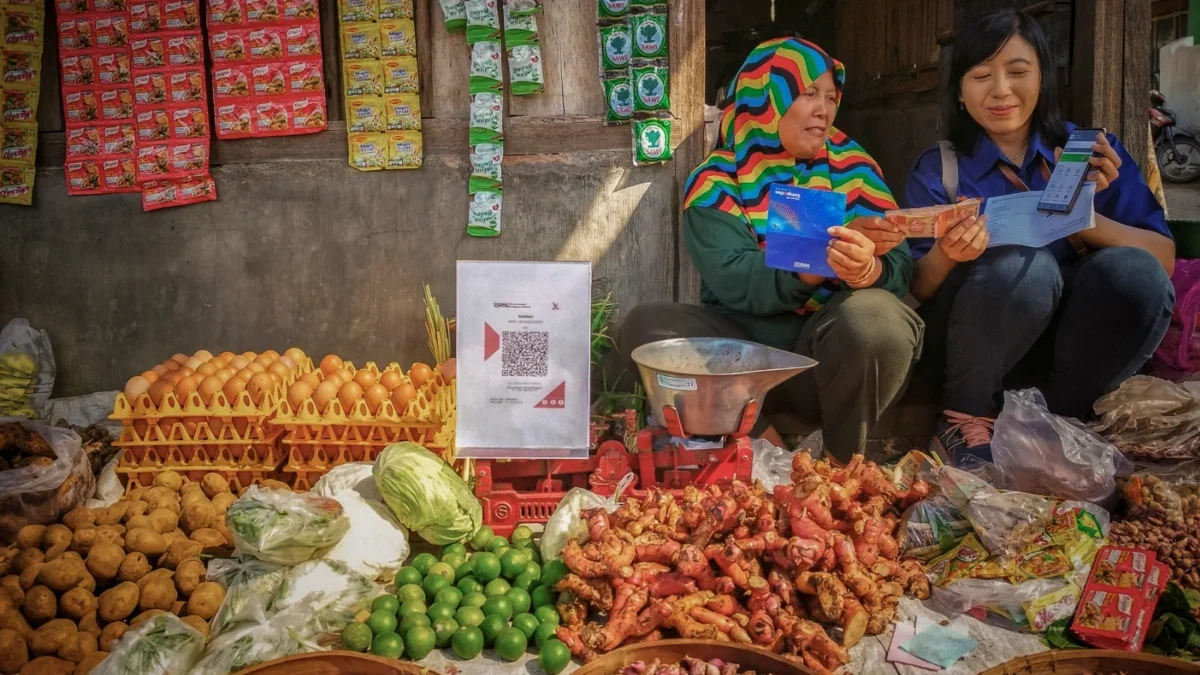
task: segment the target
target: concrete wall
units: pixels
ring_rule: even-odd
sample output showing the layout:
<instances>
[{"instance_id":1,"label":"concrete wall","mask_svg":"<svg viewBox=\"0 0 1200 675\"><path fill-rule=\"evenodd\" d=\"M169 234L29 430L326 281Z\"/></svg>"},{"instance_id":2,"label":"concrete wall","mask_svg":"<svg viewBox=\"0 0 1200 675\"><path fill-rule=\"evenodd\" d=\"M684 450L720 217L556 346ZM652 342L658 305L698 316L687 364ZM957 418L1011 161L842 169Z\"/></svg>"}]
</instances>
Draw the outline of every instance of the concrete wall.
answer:
<instances>
[{"instance_id":1,"label":"concrete wall","mask_svg":"<svg viewBox=\"0 0 1200 675\"><path fill-rule=\"evenodd\" d=\"M1178 114L1178 126L1194 130L1200 130L1200 71L1200 45L1195 44L1196 36L1190 36L1168 44L1160 49L1160 90L1167 98L1167 106Z\"/></svg>"}]
</instances>

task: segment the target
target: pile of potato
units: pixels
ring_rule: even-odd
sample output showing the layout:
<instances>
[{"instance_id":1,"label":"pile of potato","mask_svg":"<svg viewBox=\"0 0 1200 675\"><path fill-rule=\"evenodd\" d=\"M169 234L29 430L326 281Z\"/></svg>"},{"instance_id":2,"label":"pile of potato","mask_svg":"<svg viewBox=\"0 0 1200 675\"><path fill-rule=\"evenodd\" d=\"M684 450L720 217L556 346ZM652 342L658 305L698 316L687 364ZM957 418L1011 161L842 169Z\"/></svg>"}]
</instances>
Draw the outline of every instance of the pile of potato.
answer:
<instances>
[{"instance_id":1,"label":"pile of potato","mask_svg":"<svg viewBox=\"0 0 1200 675\"><path fill-rule=\"evenodd\" d=\"M16 544L0 549L0 673L27 675L83 675L99 663L126 631L158 613L172 612L205 635L209 622L225 596L222 586L206 580L206 566L198 556L204 548L233 545L224 521L225 510L236 499L224 477L210 473L200 482L185 482L179 474L168 470L157 476L152 487L135 489L108 509L76 508L65 514L60 524L24 526L16 535Z\"/></svg>"}]
</instances>

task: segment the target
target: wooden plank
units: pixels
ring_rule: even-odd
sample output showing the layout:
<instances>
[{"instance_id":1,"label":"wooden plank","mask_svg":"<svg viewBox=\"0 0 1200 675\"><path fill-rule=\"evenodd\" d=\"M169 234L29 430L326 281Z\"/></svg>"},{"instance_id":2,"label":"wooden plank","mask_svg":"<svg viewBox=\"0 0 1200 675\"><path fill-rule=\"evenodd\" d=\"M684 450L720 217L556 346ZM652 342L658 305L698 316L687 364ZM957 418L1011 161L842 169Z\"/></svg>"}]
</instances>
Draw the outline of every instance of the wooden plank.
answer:
<instances>
[{"instance_id":1,"label":"wooden plank","mask_svg":"<svg viewBox=\"0 0 1200 675\"><path fill-rule=\"evenodd\" d=\"M323 71L327 104L328 119L332 121L345 119L341 61L340 26L338 19L338 0L324 0L319 3L319 13L321 28Z\"/></svg>"},{"instance_id":2,"label":"wooden plank","mask_svg":"<svg viewBox=\"0 0 1200 675\"><path fill-rule=\"evenodd\" d=\"M508 114L515 116L553 116L566 114L563 85L566 62L570 60L569 54L574 50L585 49L595 52L597 48L594 42L586 39L584 35L570 35L570 15L590 12L594 22L595 8L591 4L578 2L574 0L544 0L542 13L537 16L538 27L543 53L543 67L546 83L546 93L529 96L509 97ZM594 25L586 36L594 35Z\"/></svg>"},{"instance_id":3,"label":"wooden plank","mask_svg":"<svg viewBox=\"0 0 1200 675\"><path fill-rule=\"evenodd\" d=\"M57 21L55 13L49 6L45 16L41 85L39 92L38 111L37 119L39 132L50 132L63 131L65 127L62 106L62 100L59 71L59 59Z\"/></svg>"},{"instance_id":4,"label":"wooden plank","mask_svg":"<svg viewBox=\"0 0 1200 675\"><path fill-rule=\"evenodd\" d=\"M1148 126L1146 109L1147 93L1150 87L1150 68L1152 41L1150 7L1147 3L1134 0L1127 0L1125 4L1124 27L1122 124L1120 138L1132 157L1142 166L1152 161L1148 153L1146 130Z\"/></svg>"},{"instance_id":5,"label":"wooden plank","mask_svg":"<svg viewBox=\"0 0 1200 675\"><path fill-rule=\"evenodd\" d=\"M440 20L440 9L433 9L438 0L414 0L414 20L416 28L418 69L421 108L423 116L431 116L431 93L433 85L430 79L432 75L432 47L433 35L435 31L444 31L444 25Z\"/></svg>"},{"instance_id":6,"label":"wooden plank","mask_svg":"<svg viewBox=\"0 0 1200 675\"><path fill-rule=\"evenodd\" d=\"M468 83L469 69L469 55L464 32L448 33L444 27L444 18L435 0L427 0L427 14L431 15L429 37L424 43L418 43L418 53L428 49L427 66L420 69L421 89L427 93L423 103L422 116L439 119L468 118L470 104ZM466 148L465 142L462 151Z\"/></svg>"},{"instance_id":7,"label":"wooden plank","mask_svg":"<svg viewBox=\"0 0 1200 675\"><path fill-rule=\"evenodd\" d=\"M569 115L605 115L606 105L603 87L599 80L599 50L595 3L571 0L567 3L572 7L563 24L569 37L563 42L569 42L573 48L561 52L562 93L565 113ZM668 26L668 41L675 40L674 28ZM698 44L704 46L704 36L702 32ZM674 63L672 63L672 77L674 74ZM547 42L543 38L543 50ZM557 4L562 5L564 0L559 0Z\"/></svg>"},{"instance_id":8,"label":"wooden plank","mask_svg":"<svg viewBox=\"0 0 1200 675\"><path fill-rule=\"evenodd\" d=\"M1079 123L1116 129L1120 128L1122 117L1122 92L1124 47L1123 40L1112 37L1124 35L1124 12L1125 0L1096 0L1076 5L1076 47L1072 81L1079 84L1075 94L1075 114ZM1137 3L1143 0L1129 0Z\"/></svg>"},{"instance_id":9,"label":"wooden plank","mask_svg":"<svg viewBox=\"0 0 1200 675\"><path fill-rule=\"evenodd\" d=\"M704 112L706 85L706 53L704 48L706 29L705 3L700 0L670 0L668 6L670 15L671 107L673 122L672 134L678 143L674 163L679 201L675 210L676 216L671 219L672 237L675 246L674 267L672 271L675 299L681 302L695 303L699 301L700 278L684 248L679 213L687 178L706 156Z\"/></svg>"}]
</instances>

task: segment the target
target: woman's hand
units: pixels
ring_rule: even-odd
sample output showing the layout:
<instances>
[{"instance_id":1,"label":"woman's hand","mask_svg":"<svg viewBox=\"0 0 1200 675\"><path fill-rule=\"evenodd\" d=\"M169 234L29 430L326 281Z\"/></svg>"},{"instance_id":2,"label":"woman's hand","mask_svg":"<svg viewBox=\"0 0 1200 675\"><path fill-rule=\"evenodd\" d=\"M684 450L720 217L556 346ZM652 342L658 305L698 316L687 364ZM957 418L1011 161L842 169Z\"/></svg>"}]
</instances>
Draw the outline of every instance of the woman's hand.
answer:
<instances>
[{"instance_id":1,"label":"woman's hand","mask_svg":"<svg viewBox=\"0 0 1200 675\"><path fill-rule=\"evenodd\" d=\"M1093 153L1099 153L1100 157L1092 157L1089 161L1094 168L1090 170L1087 176L1087 180L1096 183L1095 192L1098 193L1105 189L1118 178L1122 160L1109 142L1105 133L1099 132L1096 141L1092 146ZM1056 148L1055 152L1056 162L1061 157L1062 148Z\"/></svg>"},{"instance_id":2,"label":"woman's hand","mask_svg":"<svg viewBox=\"0 0 1200 675\"><path fill-rule=\"evenodd\" d=\"M905 238L899 226L883 218L875 216L856 218L845 227L859 232L863 234L875 244L875 254L880 256L885 255L897 246Z\"/></svg>"},{"instance_id":3,"label":"woman's hand","mask_svg":"<svg viewBox=\"0 0 1200 675\"><path fill-rule=\"evenodd\" d=\"M983 215L978 217L972 216L964 219L954 226L937 241L938 246L947 257L958 263L968 262L977 259L987 248L990 238L987 228L987 216Z\"/></svg>"},{"instance_id":4,"label":"woman's hand","mask_svg":"<svg viewBox=\"0 0 1200 675\"><path fill-rule=\"evenodd\" d=\"M878 279L881 266L876 259L876 250L874 242L863 233L847 227L833 227L827 231L834 237L827 250L827 261L839 279L855 287L868 287Z\"/></svg>"}]
</instances>

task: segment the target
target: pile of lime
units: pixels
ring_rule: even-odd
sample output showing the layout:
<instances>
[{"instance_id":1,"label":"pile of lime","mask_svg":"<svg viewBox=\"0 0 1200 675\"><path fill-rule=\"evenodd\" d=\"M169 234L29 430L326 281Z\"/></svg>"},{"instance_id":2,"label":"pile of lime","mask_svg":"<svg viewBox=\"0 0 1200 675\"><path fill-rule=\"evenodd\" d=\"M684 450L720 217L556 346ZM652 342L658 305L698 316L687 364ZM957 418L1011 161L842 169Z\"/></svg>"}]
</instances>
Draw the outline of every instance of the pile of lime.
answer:
<instances>
[{"instance_id":1,"label":"pile of lime","mask_svg":"<svg viewBox=\"0 0 1200 675\"><path fill-rule=\"evenodd\" d=\"M500 660L517 661L532 645L537 651L539 664L548 675L558 675L572 658L566 645L554 636L560 620L555 605L554 585L569 572L560 558L541 566L539 553L532 543L533 531L523 524L512 531L511 542L484 526L468 541L473 553L461 542L444 546L440 560L430 552L417 555L395 574L395 595L384 594L374 600L369 618L346 626L341 638L346 649L372 653L383 657L422 660L435 648L449 648L460 658L468 660L479 656L485 647L494 649Z\"/></svg>"}]
</instances>

